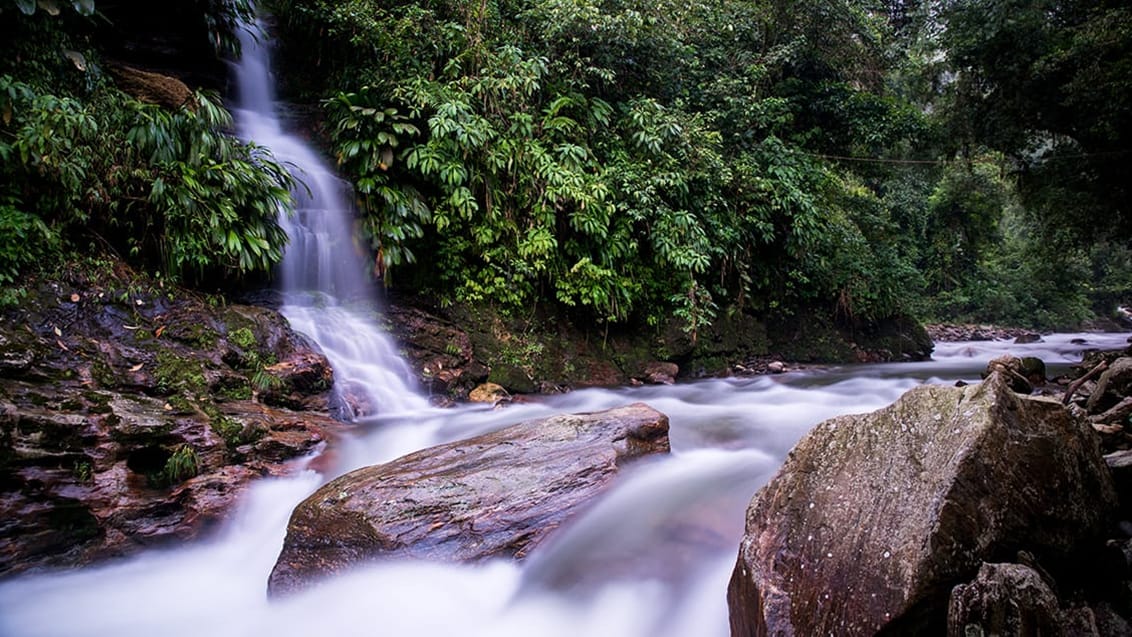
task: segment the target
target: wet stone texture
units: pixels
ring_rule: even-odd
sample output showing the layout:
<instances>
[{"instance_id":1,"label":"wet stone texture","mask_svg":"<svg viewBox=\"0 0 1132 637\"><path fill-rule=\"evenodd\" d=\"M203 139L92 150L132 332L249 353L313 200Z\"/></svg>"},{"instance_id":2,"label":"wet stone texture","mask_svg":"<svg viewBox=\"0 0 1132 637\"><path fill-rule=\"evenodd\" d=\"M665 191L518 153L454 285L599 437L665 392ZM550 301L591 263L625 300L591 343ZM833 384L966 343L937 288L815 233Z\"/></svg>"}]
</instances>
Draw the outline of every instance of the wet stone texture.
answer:
<instances>
[{"instance_id":1,"label":"wet stone texture","mask_svg":"<svg viewBox=\"0 0 1132 637\"><path fill-rule=\"evenodd\" d=\"M1024 550L1052 573L1073 567L1075 547L1103 535L1117 498L1093 433L1056 401L1013 393L998 373L979 385L960 388L924 385L910 391L892 405L871 414L838 417L817 425L792 451L777 476L757 494L747 511L747 525L728 593L732 635L816 635L941 634L947 624L947 608L952 587L974 580L983 562L1009 562Z\"/></svg>"},{"instance_id":2,"label":"wet stone texture","mask_svg":"<svg viewBox=\"0 0 1132 637\"><path fill-rule=\"evenodd\" d=\"M57 283L30 286L25 305L0 310L0 579L29 570L72 567L132 553L149 546L197 538L225 518L251 481L261 476L284 474L293 468L292 460L316 451L348 426L329 416L332 374L325 356L272 309L232 304L214 306L186 293L171 294L140 279L82 279L70 286Z\"/></svg>"},{"instance_id":3,"label":"wet stone texture","mask_svg":"<svg viewBox=\"0 0 1132 637\"><path fill-rule=\"evenodd\" d=\"M495 557L520 559L609 485L627 461L668 450L668 417L643 404L638 403L601 412L558 416L521 423L480 436L419 451L385 464L359 469L331 481L296 507L290 520L284 546L269 580L269 592L274 595L295 592L326 576L376 559L403 558L465 563Z\"/></svg>"}]
</instances>

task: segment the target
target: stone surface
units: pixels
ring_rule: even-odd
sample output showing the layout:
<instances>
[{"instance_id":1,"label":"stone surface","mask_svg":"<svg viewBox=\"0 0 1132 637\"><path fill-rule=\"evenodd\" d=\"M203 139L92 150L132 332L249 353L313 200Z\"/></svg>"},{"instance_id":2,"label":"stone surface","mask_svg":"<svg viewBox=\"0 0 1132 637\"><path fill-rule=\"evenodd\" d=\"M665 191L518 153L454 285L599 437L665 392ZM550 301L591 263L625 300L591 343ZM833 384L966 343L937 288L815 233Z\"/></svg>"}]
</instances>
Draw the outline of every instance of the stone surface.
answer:
<instances>
[{"instance_id":1,"label":"stone surface","mask_svg":"<svg viewBox=\"0 0 1132 637\"><path fill-rule=\"evenodd\" d=\"M1025 565L1009 563L984 563L973 581L957 586L952 590L947 619L948 637L965 637L969 635L1062 635L1058 598L1038 573Z\"/></svg>"},{"instance_id":2,"label":"stone surface","mask_svg":"<svg viewBox=\"0 0 1132 637\"><path fill-rule=\"evenodd\" d=\"M472 390L468 396L468 400L472 402L487 403L493 404L509 398L510 394L500 385L493 383L483 383Z\"/></svg>"},{"instance_id":3,"label":"stone surface","mask_svg":"<svg viewBox=\"0 0 1132 637\"><path fill-rule=\"evenodd\" d=\"M125 272L71 269L72 280L28 285L29 295L22 307L2 309L0 332L0 578L30 569L73 566L130 553L158 543L194 539L222 519L253 478L289 472L292 460L312 453L348 426L329 416L331 373L326 358L272 309L234 304L210 304L190 293L165 288Z\"/></svg>"},{"instance_id":4,"label":"stone surface","mask_svg":"<svg viewBox=\"0 0 1132 637\"><path fill-rule=\"evenodd\" d=\"M473 561L494 557L521 558L610 484L626 460L668 451L668 418L645 405L638 403L601 412L559 416L521 423L477 437L423 450L385 464L359 469L331 481L296 507L290 520L284 546L269 580L270 594L294 592L327 575L379 558L410 558L444 561Z\"/></svg>"},{"instance_id":5,"label":"stone surface","mask_svg":"<svg viewBox=\"0 0 1132 637\"><path fill-rule=\"evenodd\" d=\"M746 531L728 593L733 635L870 635L882 629L898 634L915 634L926 626L943 627L950 588L974 577L981 563L1025 548L1049 565L1064 562L1081 542L1100 537L1117 502L1111 479L1092 434L1055 400L1015 394L998 373L979 384L961 388L926 385L915 388L889 407L870 414L838 417L818 425L795 447L774 479L756 495L748 510Z\"/></svg>"},{"instance_id":6,"label":"stone surface","mask_svg":"<svg viewBox=\"0 0 1132 637\"><path fill-rule=\"evenodd\" d=\"M1113 361L1098 379L1096 388L1089 397L1086 407L1090 413L1097 413L1108 409L1119 403L1121 399L1132 394L1132 357L1122 357Z\"/></svg>"},{"instance_id":7,"label":"stone surface","mask_svg":"<svg viewBox=\"0 0 1132 637\"><path fill-rule=\"evenodd\" d=\"M674 384L679 373L679 366L673 362L655 361L651 361L644 365L639 375L639 379L650 384Z\"/></svg>"},{"instance_id":8,"label":"stone surface","mask_svg":"<svg viewBox=\"0 0 1132 637\"><path fill-rule=\"evenodd\" d=\"M995 373L1001 374L1013 391L1029 395L1033 390L1033 385L1028 377L1028 371L1021 358L1010 355L1002 355L990 360L982 375L984 379Z\"/></svg>"}]
</instances>

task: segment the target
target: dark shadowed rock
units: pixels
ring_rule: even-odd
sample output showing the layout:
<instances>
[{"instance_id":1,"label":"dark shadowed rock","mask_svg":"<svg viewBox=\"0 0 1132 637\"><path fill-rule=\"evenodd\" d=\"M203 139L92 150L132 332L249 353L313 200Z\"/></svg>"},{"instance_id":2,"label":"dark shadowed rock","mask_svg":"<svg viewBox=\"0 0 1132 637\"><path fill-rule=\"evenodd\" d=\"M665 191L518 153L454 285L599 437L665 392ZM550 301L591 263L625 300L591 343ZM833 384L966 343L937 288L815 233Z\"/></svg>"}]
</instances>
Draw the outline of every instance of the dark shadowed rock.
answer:
<instances>
[{"instance_id":1,"label":"dark shadowed rock","mask_svg":"<svg viewBox=\"0 0 1132 637\"><path fill-rule=\"evenodd\" d=\"M984 635L1058 635L1063 633L1059 617L1060 611L1058 598L1038 573L1025 565L1008 563L996 564L983 563L974 581L956 586L952 591L948 614L948 637L964 637L971 634Z\"/></svg>"},{"instance_id":2,"label":"dark shadowed rock","mask_svg":"<svg viewBox=\"0 0 1132 637\"><path fill-rule=\"evenodd\" d=\"M1096 388L1089 397L1086 407L1090 413L1096 413L1106 410L1119 403L1121 399L1132 394L1132 357L1123 357L1115 359L1100 376Z\"/></svg>"},{"instance_id":3,"label":"dark shadowed rock","mask_svg":"<svg viewBox=\"0 0 1132 637\"><path fill-rule=\"evenodd\" d=\"M639 375L639 379L647 383L654 384L663 384L670 385L675 383L676 378L679 374L679 366L675 363L664 361L650 361L644 365Z\"/></svg>"},{"instance_id":4,"label":"dark shadowed rock","mask_svg":"<svg viewBox=\"0 0 1132 637\"><path fill-rule=\"evenodd\" d=\"M925 385L913 389L892 405L871 414L836 417L817 426L792 451L776 477L756 495L747 512L747 526L728 594L733 635L871 635L882 629L893 634L934 634L943 630L950 588L973 579L982 562L1002 561L1025 549L1044 564L1061 564L1080 542L1100 536L1116 502L1112 481L1092 435L1058 401L1014 394L999 373L980 384L962 388Z\"/></svg>"},{"instance_id":5,"label":"dark shadowed rock","mask_svg":"<svg viewBox=\"0 0 1132 637\"><path fill-rule=\"evenodd\" d=\"M360 469L333 480L297 506L292 515L283 549L268 582L270 594L294 592L322 577L379 558L411 558L455 562L497 557L521 558L610 484L626 460L668 450L668 417L639 403L602 412L559 416L521 423L484 435L423 450L385 464Z\"/></svg>"},{"instance_id":6,"label":"dark shadowed rock","mask_svg":"<svg viewBox=\"0 0 1132 637\"><path fill-rule=\"evenodd\" d=\"M160 543L193 539L224 518L253 479L288 472L287 461L312 452L344 426L325 415L296 413L246 401L232 401L210 415L194 409L175 409L161 399L62 385L54 387L7 380L0 384L0 486L0 578L29 569L70 566L131 553ZM191 468L172 473L174 454L180 452L192 458Z\"/></svg>"}]
</instances>

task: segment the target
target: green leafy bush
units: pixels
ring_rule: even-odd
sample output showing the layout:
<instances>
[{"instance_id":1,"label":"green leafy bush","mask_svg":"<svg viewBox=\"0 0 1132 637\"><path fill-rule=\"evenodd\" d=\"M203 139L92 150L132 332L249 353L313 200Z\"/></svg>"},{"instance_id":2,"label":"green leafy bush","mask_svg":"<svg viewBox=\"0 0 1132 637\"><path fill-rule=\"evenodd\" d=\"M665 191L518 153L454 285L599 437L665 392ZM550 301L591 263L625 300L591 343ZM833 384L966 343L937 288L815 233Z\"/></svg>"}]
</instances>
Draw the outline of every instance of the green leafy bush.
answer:
<instances>
[{"instance_id":1,"label":"green leafy bush","mask_svg":"<svg viewBox=\"0 0 1132 637\"><path fill-rule=\"evenodd\" d=\"M86 100L53 95L7 76L0 76L0 200L4 201L0 232L26 240L1 256L5 278L60 245L77 248L93 243L115 250L138 265L159 271L174 281L199 282L215 275L234 278L269 271L279 259L287 237L276 221L290 205L291 175L263 149L246 144L225 132L232 120L213 96L198 94L194 103L174 112L133 100L108 86L101 87Z\"/></svg>"}]
</instances>

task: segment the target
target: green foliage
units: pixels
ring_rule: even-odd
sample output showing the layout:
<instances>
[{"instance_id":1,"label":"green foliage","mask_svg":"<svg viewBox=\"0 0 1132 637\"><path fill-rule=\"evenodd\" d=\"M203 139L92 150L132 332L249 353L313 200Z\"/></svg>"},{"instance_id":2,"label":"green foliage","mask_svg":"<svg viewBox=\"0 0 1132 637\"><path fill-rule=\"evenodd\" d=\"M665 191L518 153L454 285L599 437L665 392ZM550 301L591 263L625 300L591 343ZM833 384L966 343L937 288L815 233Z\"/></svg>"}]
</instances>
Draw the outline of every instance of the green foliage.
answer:
<instances>
[{"instance_id":1,"label":"green foliage","mask_svg":"<svg viewBox=\"0 0 1132 637\"><path fill-rule=\"evenodd\" d=\"M287 237L277 223L279 212L290 205L291 176L265 150L240 142L222 130L230 126L230 117L211 96L197 94L196 104L173 112L135 101L109 88L98 89L88 104L75 98L44 93L9 76L0 76L0 173L6 178L0 189L0 232L26 241L0 255L0 276L11 278L17 270L66 242L75 247L92 238L131 258L136 264L152 266L172 280L193 282L215 274L237 277L270 270L279 259Z\"/></svg>"},{"instance_id":2,"label":"green foliage","mask_svg":"<svg viewBox=\"0 0 1132 637\"><path fill-rule=\"evenodd\" d=\"M173 451L156 480L162 486L168 486L175 485L198 475L200 468L199 458L194 448L186 444L182 444Z\"/></svg>"},{"instance_id":3,"label":"green foliage","mask_svg":"<svg viewBox=\"0 0 1132 637\"><path fill-rule=\"evenodd\" d=\"M896 234L896 226L868 184L814 152L884 152L923 133L923 115L894 96L861 89L865 71L879 65L887 32L868 12L849 2L826 13L796 2L763 7L723 0L698 4L543 0L520 8L460 0L390 6L364 0L276 3L285 42L319 40L320 82L307 83L301 90L332 96L325 100L334 151L358 191L365 225L386 268L413 272L444 299L495 305L517 311L547 299L600 323L642 319L659 326L674 316L693 337L725 307L770 310L813 304L842 307L854 317L874 318L902 311L900 292L914 277L904 252L869 243ZM288 66L312 59L308 51L284 52ZM435 256L428 264L413 261L422 252Z\"/></svg>"},{"instance_id":4,"label":"green foliage","mask_svg":"<svg viewBox=\"0 0 1132 637\"><path fill-rule=\"evenodd\" d=\"M0 286L7 286L15 283L19 280L21 271L40 262L51 252L57 243L57 239L40 217L19 211L13 204L0 204Z\"/></svg>"},{"instance_id":5,"label":"green foliage","mask_svg":"<svg viewBox=\"0 0 1132 637\"><path fill-rule=\"evenodd\" d=\"M949 4L943 16L948 23L943 42L958 79L947 87L944 116L956 145L983 145L1003 152L1014 159L1022 198L1034 226L1050 241L1084 246L1109 237L1127 244L1132 228L1132 194L1127 179L1132 162L1132 123L1127 116L1132 102L1132 8L1121 2L1086 2L1079 0L1045 0L1033 3L1017 0L963 1Z\"/></svg>"}]
</instances>

